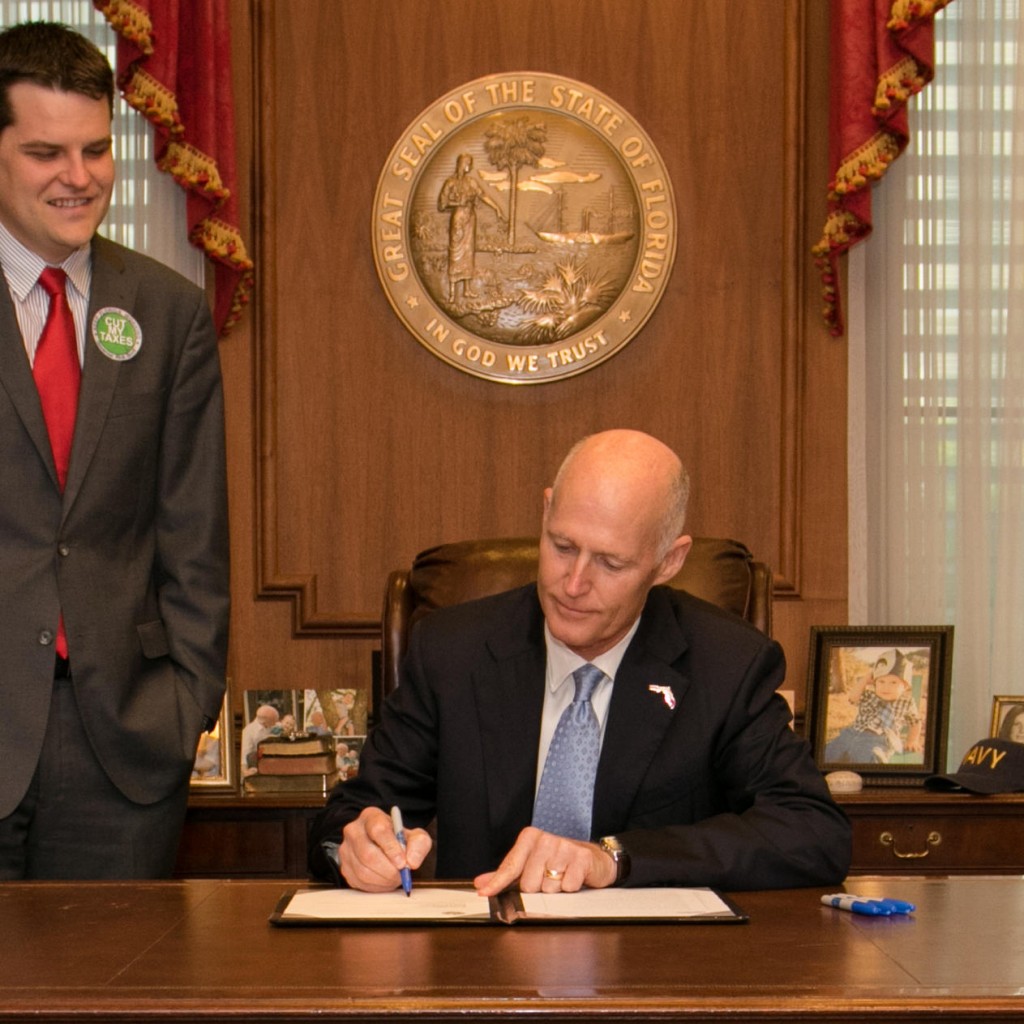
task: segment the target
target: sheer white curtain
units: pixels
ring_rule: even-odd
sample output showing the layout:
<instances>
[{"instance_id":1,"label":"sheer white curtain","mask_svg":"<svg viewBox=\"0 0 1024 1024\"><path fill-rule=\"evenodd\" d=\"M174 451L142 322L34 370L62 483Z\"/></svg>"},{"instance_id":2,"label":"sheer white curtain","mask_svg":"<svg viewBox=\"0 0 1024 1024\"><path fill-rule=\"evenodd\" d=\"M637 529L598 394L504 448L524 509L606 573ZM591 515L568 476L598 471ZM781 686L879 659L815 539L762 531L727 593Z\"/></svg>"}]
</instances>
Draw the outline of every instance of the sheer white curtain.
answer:
<instances>
[{"instance_id":1,"label":"sheer white curtain","mask_svg":"<svg viewBox=\"0 0 1024 1024\"><path fill-rule=\"evenodd\" d=\"M203 254L187 241L185 193L172 178L158 169L153 159L153 130L147 121L120 98L115 98L114 151L117 169L117 178L110 211L100 229L101 234L155 258L202 286L205 270ZM0 29L25 21L46 20L58 21L73 27L92 40L106 55L116 69L116 35L89 0L0 0Z\"/></svg>"},{"instance_id":2,"label":"sheer white curtain","mask_svg":"<svg viewBox=\"0 0 1024 1024\"><path fill-rule=\"evenodd\" d=\"M974 741L989 734L993 695L1024 693L1024 419L1024 71L1017 60L1021 33L1020 0L961 0L948 6L936 19L937 78L915 101L911 116L914 137L907 152L891 168L872 198L876 232L850 256L850 458L851 622L863 624L955 624L949 763L955 764Z\"/></svg>"}]
</instances>

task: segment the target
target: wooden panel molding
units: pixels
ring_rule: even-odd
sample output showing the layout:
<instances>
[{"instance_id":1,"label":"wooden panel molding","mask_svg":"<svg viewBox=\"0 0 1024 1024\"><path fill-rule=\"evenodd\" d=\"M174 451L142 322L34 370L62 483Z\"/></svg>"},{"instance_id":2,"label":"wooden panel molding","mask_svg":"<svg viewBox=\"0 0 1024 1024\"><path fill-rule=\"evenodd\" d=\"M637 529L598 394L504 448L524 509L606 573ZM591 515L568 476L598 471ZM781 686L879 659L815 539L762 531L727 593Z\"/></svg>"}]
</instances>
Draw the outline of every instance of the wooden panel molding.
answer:
<instances>
[{"instance_id":1,"label":"wooden panel molding","mask_svg":"<svg viewBox=\"0 0 1024 1024\"><path fill-rule=\"evenodd\" d=\"M676 447L695 476L691 532L740 538L774 568L779 599L801 599L806 360L808 304L807 108L807 0L662 0L493 3L489 0L345 0L253 0L255 248L260 269L254 317L253 538L256 598L291 602L293 636L374 638L385 577L425 546L466 537L530 533L538 529L541 492L568 446L585 433L615 425L647 429ZM581 376L534 387L512 387L464 375L425 352L394 315L374 273L370 229L373 193L387 152L416 114L462 81L534 68L592 83L643 123L669 165L680 213L678 250L671 283L648 325L619 355ZM836 504L837 529L842 529L844 483Z\"/></svg>"}]
</instances>

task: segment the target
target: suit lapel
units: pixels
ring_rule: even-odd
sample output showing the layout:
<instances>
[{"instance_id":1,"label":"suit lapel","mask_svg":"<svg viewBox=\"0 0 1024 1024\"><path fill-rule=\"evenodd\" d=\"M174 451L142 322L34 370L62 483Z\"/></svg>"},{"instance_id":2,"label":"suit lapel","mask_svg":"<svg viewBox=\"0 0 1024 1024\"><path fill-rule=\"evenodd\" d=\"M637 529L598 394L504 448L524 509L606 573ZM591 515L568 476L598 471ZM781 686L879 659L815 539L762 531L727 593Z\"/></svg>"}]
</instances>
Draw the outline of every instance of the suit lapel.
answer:
<instances>
[{"instance_id":1,"label":"suit lapel","mask_svg":"<svg viewBox=\"0 0 1024 1024\"><path fill-rule=\"evenodd\" d=\"M598 836L610 833L624 820L646 773L678 710L669 706L673 698L678 707L690 682L673 667L686 648L686 640L664 594L656 589L650 594L637 634L627 650L615 679L595 787L593 834ZM650 687L667 688L667 692L654 690Z\"/></svg>"},{"instance_id":2,"label":"suit lapel","mask_svg":"<svg viewBox=\"0 0 1024 1024\"><path fill-rule=\"evenodd\" d=\"M495 661L475 674L473 682L479 718L492 830L499 834L504 830L513 839L524 821L531 821L536 779L536 762L544 694L546 657L542 613L533 588L527 588L498 633L488 639L487 647ZM593 828L595 836L610 833L628 816L628 810L677 710L670 709L663 693L650 691L649 686L667 687L679 705L690 683L673 667L688 646L666 595L655 589L649 597L640 626L621 663L614 686L595 789Z\"/></svg>"},{"instance_id":3,"label":"suit lapel","mask_svg":"<svg viewBox=\"0 0 1024 1024\"><path fill-rule=\"evenodd\" d=\"M543 634L543 620L534 588L528 588L500 632L488 639L487 647L495 662L474 675L473 683L479 719L492 829L499 833L505 829L516 831L532 817L537 753L543 704L546 657Z\"/></svg>"},{"instance_id":4,"label":"suit lapel","mask_svg":"<svg viewBox=\"0 0 1024 1024\"><path fill-rule=\"evenodd\" d=\"M121 364L104 356L93 341L91 328L92 320L99 309L109 306L130 310L134 304L135 280L125 272L125 266L116 249L100 237L93 241L92 283L86 331L84 364L72 452L65 492L65 510L70 508L81 486L96 450L111 403Z\"/></svg>"},{"instance_id":5,"label":"suit lapel","mask_svg":"<svg viewBox=\"0 0 1024 1024\"><path fill-rule=\"evenodd\" d=\"M48 434L42 411L38 393L26 353L9 291L4 281L0 301L0 385L7 394L49 473L55 489L58 485Z\"/></svg>"}]
</instances>

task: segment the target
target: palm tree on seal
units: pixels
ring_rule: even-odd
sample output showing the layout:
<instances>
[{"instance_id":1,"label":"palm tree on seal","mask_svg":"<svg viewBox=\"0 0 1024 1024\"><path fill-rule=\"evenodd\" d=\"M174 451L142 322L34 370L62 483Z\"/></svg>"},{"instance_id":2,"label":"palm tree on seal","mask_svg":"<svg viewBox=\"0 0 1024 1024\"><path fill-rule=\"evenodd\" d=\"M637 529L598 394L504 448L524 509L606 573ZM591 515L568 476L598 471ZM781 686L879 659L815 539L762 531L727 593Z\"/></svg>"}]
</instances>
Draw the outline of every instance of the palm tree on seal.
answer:
<instances>
[{"instance_id":1,"label":"palm tree on seal","mask_svg":"<svg viewBox=\"0 0 1024 1024\"><path fill-rule=\"evenodd\" d=\"M508 245L511 250L515 251L516 211L520 168L526 166L537 167L545 152L546 129L542 123L531 123L528 116L513 118L502 118L489 127L485 134L484 148L490 162L496 169L506 171L509 177Z\"/></svg>"}]
</instances>

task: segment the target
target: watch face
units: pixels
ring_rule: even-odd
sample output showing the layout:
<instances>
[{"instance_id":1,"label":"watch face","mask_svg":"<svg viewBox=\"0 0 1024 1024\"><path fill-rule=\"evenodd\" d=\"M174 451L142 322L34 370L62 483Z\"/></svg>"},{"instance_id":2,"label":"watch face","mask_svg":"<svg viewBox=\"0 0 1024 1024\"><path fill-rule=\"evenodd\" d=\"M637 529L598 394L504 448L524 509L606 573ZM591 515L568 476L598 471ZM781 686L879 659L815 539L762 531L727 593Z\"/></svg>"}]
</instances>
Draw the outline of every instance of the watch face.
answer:
<instances>
[{"instance_id":1,"label":"watch face","mask_svg":"<svg viewBox=\"0 0 1024 1024\"><path fill-rule=\"evenodd\" d=\"M598 844L614 861L616 868L616 875L615 884L621 884L629 873L630 863L629 857L618 838L614 836L602 837Z\"/></svg>"}]
</instances>

